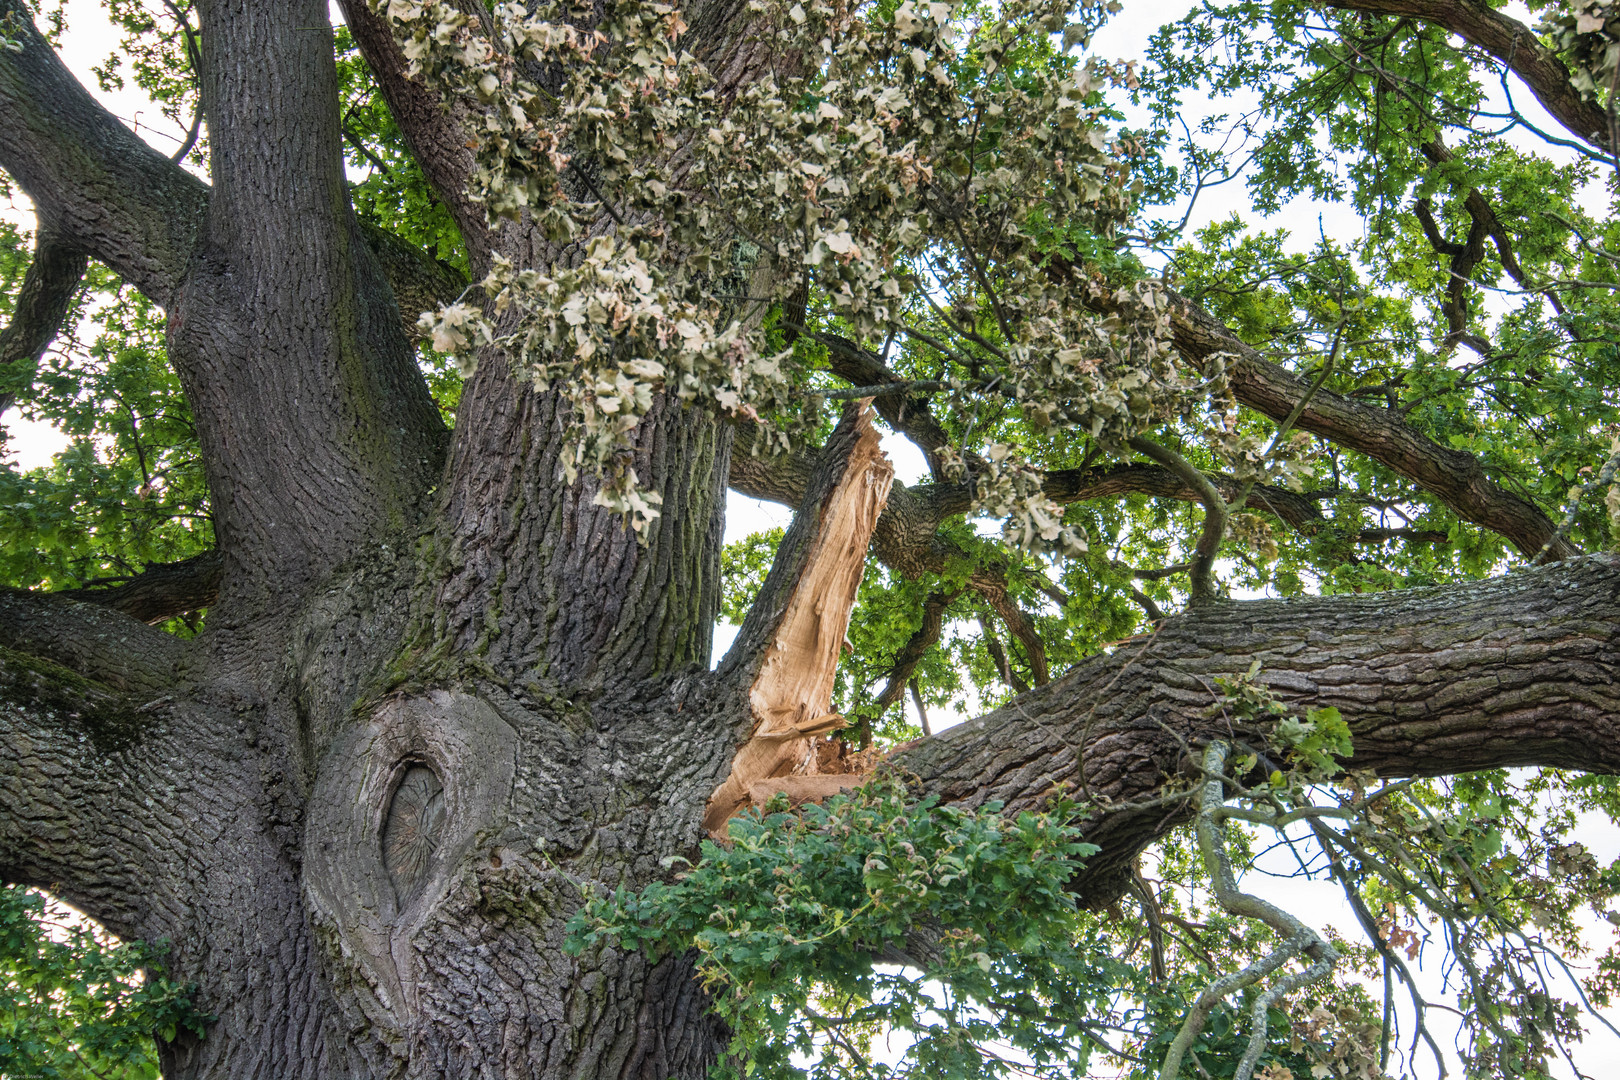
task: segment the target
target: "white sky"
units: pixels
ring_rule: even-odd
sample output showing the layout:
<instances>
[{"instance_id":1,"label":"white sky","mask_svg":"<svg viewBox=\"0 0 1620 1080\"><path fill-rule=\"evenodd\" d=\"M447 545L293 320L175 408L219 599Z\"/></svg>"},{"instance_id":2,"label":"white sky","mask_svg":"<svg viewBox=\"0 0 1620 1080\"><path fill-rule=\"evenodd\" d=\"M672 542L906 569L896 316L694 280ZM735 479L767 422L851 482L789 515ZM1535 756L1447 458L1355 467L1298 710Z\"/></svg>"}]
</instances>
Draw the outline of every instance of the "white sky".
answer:
<instances>
[{"instance_id":1,"label":"white sky","mask_svg":"<svg viewBox=\"0 0 1620 1080\"><path fill-rule=\"evenodd\" d=\"M171 154L184 134L136 89L102 95L89 69L117 48L118 39L98 5L80 0L69 5L69 29L63 43L62 58L93 94L158 150ZM1126 0L1126 7L1091 42L1090 54L1109 59L1140 58L1152 32L1195 6L1187 0ZM1268 880L1252 875L1246 885L1289 910L1358 939L1359 931L1337 888L1326 882ZM1359 237L1360 219L1344 208L1301 201L1291 205L1273 221L1257 220L1256 227L1293 229L1298 248L1310 247L1320 232L1345 241ZM3 420L9 434L5 449L22 469L45 465L67 442L50 426L25 421L14 413ZM728 499L727 543L756 531L787 524L788 509L733 494ZM1240 181L1204 193L1189 222L1189 231L1236 213L1255 219ZM1594 1033L1576 1058L1583 1071L1596 1078L1620 1075L1620 1041L1603 1032ZM1620 835L1610 821L1594 818L1581 827L1578 837L1604 864L1620 855ZM892 435L883 441L901 481L912 484L927 475L923 456L908 442ZM1188 100L1185 114L1190 126L1211 113L1239 113L1245 101ZM1520 85L1514 91L1515 103L1545 130L1560 130ZM8 206L0 200L0 218L32 228L32 212L21 196ZM1517 144L1563 161L1572 155L1541 143L1528 133L1519 130L1508 137ZM1420 966L1425 987L1440 998L1436 955ZM1600 951L1614 931L1588 915L1589 938ZM1431 1010L1430 1019L1443 1046L1448 1044L1446 1013ZM734 637L736 628L720 625L715 636L717 658ZM944 710L929 711L936 729L960 720ZM1142 125L1146 112L1125 105L1128 124ZM1526 22L1534 21L1516 0L1505 11ZM1267 860L1266 870L1287 870L1281 855ZM1599 184L1588 194L1596 211L1604 198ZM1561 1066L1559 1076L1573 1076L1567 1066ZM1433 1068L1426 1065L1417 1075L1427 1075Z\"/></svg>"}]
</instances>

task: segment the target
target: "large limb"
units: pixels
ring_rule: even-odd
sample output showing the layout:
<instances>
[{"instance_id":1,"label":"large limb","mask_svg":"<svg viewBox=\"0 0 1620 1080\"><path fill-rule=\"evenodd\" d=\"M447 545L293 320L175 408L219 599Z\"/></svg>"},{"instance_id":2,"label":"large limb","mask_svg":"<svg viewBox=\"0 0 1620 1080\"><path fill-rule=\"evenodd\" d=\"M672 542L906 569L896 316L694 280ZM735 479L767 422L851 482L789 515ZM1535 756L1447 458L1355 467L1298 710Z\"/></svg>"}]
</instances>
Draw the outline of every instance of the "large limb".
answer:
<instances>
[{"instance_id":1,"label":"large limb","mask_svg":"<svg viewBox=\"0 0 1620 1080\"><path fill-rule=\"evenodd\" d=\"M1365 455L1414 481L1467 521L1501 534L1525 556L1534 556L1555 538L1556 526L1538 506L1500 487L1486 475L1484 466L1474 455L1440 445L1390 410L1378 409L1320 387L1296 418L1295 426ZM1309 383L1266 358L1194 303L1177 296L1173 308L1173 329L1176 347L1197 364L1220 352L1236 358L1228 363L1233 391L1239 402L1280 423L1310 391ZM1568 541L1558 540L1548 557L1564 559L1579 552Z\"/></svg>"},{"instance_id":2,"label":"large limb","mask_svg":"<svg viewBox=\"0 0 1620 1080\"><path fill-rule=\"evenodd\" d=\"M59 594L40 594L14 590L0 590L0 648L13 655L36 657L112 692L155 695L174 680L174 669L185 653L185 642L118 611Z\"/></svg>"},{"instance_id":3,"label":"large limb","mask_svg":"<svg viewBox=\"0 0 1620 1080\"><path fill-rule=\"evenodd\" d=\"M96 102L64 65L34 27L28 5L19 0L0 0L0 19L9 20L22 47L18 53L0 49L0 165L33 200L41 232L102 261L159 304L167 306L184 273L199 234L208 202L207 186L141 140Z\"/></svg>"},{"instance_id":4,"label":"large limb","mask_svg":"<svg viewBox=\"0 0 1620 1080\"><path fill-rule=\"evenodd\" d=\"M1158 802L1167 785L1188 779L1189 749L1232 733L1213 679L1241 674L1259 660L1262 680L1293 709L1336 706L1351 726L1355 753L1348 766L1392 777L1436 775L1497 767L1546 766L1620 773L1620 690L1614 658L1620 643L1620 556L1595 556L1478 583L1355 596L1217 604L1165 620L1156 633L1127 641L996 711L900 752L893 760L949 800L974 805L997 798L1013 809L1037 805L1061 786L1098 807L1085 827L1088 839L1102 846L1078 885L1087 903L1106 903L1126 887L1134 855L1185 817L1189 805Z\"/></svg>"},{"instance_id":5,"label":"large limb","mask_svg":"<svg viewBox=\"0 0 1620 1080\"><path fill-rule=\"evenodd\" d=\"M0 165L30 196L41 224L35 263L40 268L41 312L64 308L72 288L65 284L75 262L90 254L122 275L155 302L166 307L200 235L210 193L206 184L150 147L99 104L71 74L30 22L26 6L18 0L0 0L0 18L10 17L21 29L22 53L0 52ZM367 226L364 237L392 283L409 333L419 312L454 299L466 287L465 279L382 229ZM38 339L51 320L19 317L0 341L0 363L22 353L30 342L36 355L50 338Z\"/></svg>"},{"instance_id":6,"label":"large limb","mask_svg":"<svg viewBox=\"0 0 1620 1080\"><path fill-rule=\"evenodd\" d=\"M136 711L127 697L37 658L0 649L0 786L7 794L0 802L0 881L44 885L127 935L142 919L141 903L153 883L138 871L138 833L145 815L138 803L127 751L150 718Z\"/></svg>"},{"instance_id":7,"label":"large limb","mask_svg":"<svg viewBox=\"0 0 1620 1080\"><path fill-rule=\"evenodd\" d=\"M421 376L386 279L351 210L342 166L336 73L323 2L281 3L199 3L205 43L200 89L210 125L212 179L204 235L169 308L169 350L195 413L226 570L224 596L260 597L297 588L324 575L366 543L412 517L441 463L444 429Z\"/></svg>"},{"instance_id":8,"label":"large limb","mask_svg":"<svg viewBox=\"0 0 1620 1080\"><path fill-rule=\"evenodd\" d=\"M1568 69L1553 50L1544 45L1532 29L1513 18L1475 0L1327 0L1330 7L1373 14L1412 18L1444 28L1496 58L1525 82L1546 110L1579 139L1611 154L1609 117L1596 101L1585 98L1572 83Z\"/></svg>"}]
</instances>

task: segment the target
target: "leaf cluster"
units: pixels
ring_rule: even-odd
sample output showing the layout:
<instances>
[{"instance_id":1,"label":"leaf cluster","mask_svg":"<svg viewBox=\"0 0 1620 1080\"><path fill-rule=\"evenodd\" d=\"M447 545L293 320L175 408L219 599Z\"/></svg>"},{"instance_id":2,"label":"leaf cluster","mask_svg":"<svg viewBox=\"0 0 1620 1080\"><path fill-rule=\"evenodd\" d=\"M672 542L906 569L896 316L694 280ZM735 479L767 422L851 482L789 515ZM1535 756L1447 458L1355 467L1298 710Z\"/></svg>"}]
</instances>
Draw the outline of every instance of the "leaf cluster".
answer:
<instances>
[{"instance_id":1,"label":"leaf cluster","mask_svg":"<svg viewBox=\"0 0 1620 1080\"><path fill-rule=\"evenodd\" d=\"M173 982L162 974L163 945L117 942L37 892L13 885L0 887L0 1075L55 1080L157 1080L160 1074L154 1038L169 1042L185 1037L201 1037L210 1018L195 1008L191 988Z\"/></svg>"},{"instance_id":2,"label":"leaf cluster","mask_svg":"<svg viewBox=\"0 0 1620 1080\"><path fill-rule=\"evenodd\" d=\"M1047 810L1006 817L994 803L973 811L940 806L933 796L916 801L898 776L881 775L856 792L788 813L784 803L732 820L727 844L705 843L700 861L666 882L589 898L570 923L569 949L578 952L612 943L658 956L691 949L714 1008L734 1031L729 1055L715 1075L777 1077L883 1076L994 1077L1026 1072L1053 1076L1083 1069L1093 1050L1087 1019L1105 1013L1112 988L1128 977L1100 945L1063 886L1095 848L1080 841L1070 823L1075 806L1059 796Z\"/></svg>"}]
</instances>

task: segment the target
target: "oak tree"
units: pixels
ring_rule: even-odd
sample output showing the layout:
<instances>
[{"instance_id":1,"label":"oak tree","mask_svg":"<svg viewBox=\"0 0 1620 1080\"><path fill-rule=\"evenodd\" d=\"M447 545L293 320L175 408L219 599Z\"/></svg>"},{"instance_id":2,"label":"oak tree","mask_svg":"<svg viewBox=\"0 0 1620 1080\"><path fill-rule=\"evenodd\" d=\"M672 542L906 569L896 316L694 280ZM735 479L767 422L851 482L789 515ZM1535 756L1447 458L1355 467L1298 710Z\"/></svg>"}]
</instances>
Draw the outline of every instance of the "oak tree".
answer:
<instances>
[{"instance_id":1,"label":"oak tree","mask_svg":"<svg viewBox=\"0 0 1620 1080\"><path fill-rule=\"evenodd\" d=\"M1602 911L1617 882L1570 834L1577 809L1619 814L1620 718L1611 653L1620 637L1620 566L1604 551L1620 508L1615 290L1618 18L1601 6L1538 6L1534 27L1472 0L1207 5L1160 33L1143 68L1086 51L1117 3L717 0L538 4L341 0L337 32L320 0L109 0L127 43L98 77L136 82L188 132L171 157L143 142L67 72L36 3L0 0L0 179L33 202L34 232L0 231L0 399L81 437L49 470L7 470L0 639L0 878L52 890L124 938L165 943L163 987L194 986L186 1021L158 1032L165 1076L703 1076L709 1071L884 1075L874 1037L903 1029L915 1075L1065 1074L1108 1059L1149 1076L1379 1076L1443 1058L1409 964L1431 931L1457 966L1465 1067L1475 1075L1544 1075L1615 986L1617 960L1559 992L1550 971L1586 947L1576 910ZM1303 866L1340 884L1365 938L1346 942L1242 890L1233 854L1273 833L1314 852ZM1190 233L1162 208L1240 177L1257 211L1329 201L1356 214L1363 233L1305 243L1236 218ZM728 490L792 507L791 525L721 550ZM879 446L881 428L915 445L928 474L902 484ZM1245 113L1182 125L1189 94L1234 100ZM994 708L935 735L927 711L968 701ZM723 658L710 656L718 619L740 626ZM1150 117L1133 129L1115 109L1128 96Z\"/></svg>"}]
</instances>

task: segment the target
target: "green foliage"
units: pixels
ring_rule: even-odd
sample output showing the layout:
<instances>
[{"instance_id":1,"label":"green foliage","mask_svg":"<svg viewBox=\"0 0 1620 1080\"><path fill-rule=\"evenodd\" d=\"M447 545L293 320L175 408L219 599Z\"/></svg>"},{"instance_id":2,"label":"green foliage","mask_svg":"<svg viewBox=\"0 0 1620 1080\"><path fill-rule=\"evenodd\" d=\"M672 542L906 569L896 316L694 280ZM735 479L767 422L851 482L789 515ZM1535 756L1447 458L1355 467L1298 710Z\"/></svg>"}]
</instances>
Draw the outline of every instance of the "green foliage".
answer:
<instances>
[{"instance_id":1,"label":"green foliage","mask_svg":"<svg viewBox=\"0 0 1620 1080\"><path fill-rule=\"evenodd\" d=\"M947 441L927 482L970 484L974 507L937 525L945 566L911 575L869 565L839 668L834 707L881 745L915 737L901 702L877 705L931 598L944 597L942 633L907 676L930 708L999 705L1036 679L1031 656L986 597L999 588L1036 628L1053 673L1151 626L1148 604L1175 610L1203 509L1185 500L1129 494L1062 505L1043 501L1040 469L1081 474L1119 460L1122 434L1145 431L1205 472L1295 486L1316 517L1287 517L1259 495L1235 513L1219 571L1233 586L1294 596L1439 584L1499 571L1518 557L1500 537L1464 520L1408 475L1320 440L1264 456L1277 426L1255 414L1187 406L1185 390L1220 372L1168 374L1156 292L1134 290L1153 269L1270 358L1480 461L1489 479L1548 509L1601 464L1620 419L1620 234L1612 181L1592 158L1555 160L1487 113L1498 73L1457 39L1419 20L1330 12L1293 0L1207 3L1157 36L1140 74L1073 56L1110 6L877 3L862 7L807 4L766 30L815 58L801 79L716 108L677 45L674 9L613 5L607 65L560 89L591 107L563 110L544 86L477 148L496 210L566 171L536 142L562 115L576 141L604 147L591 194L572 176L572 210L593 223L606 203L671 223L687 268L632 236L536 301L520 266L503 272L517 304L561 312L562 344L582 325L609 377L577 380L613 444L657 388L702 377L720 409L815 442L829 430L830 333L872 350L902 379L937 384L928 405ZM592 902L574 924L574 946L696 950L701 972L738 1035L729 1069L776 1075L993 1075L1035 1057L1048 1074L1080 1069L1110 1032L1132 1077L1146 1077L1200 989L1278 944L1269 930L1219 909L1188 836L1173 832L1144 862L1108 921L1072 910L1060 888L1084 852L1063 810L1006 819L912 802L892 779L825 807L738 820L732 841L674 880ZM1287 834L1371 914L1366 943L1337 942L1355 974L1291 996L1265 1017L1277 1069L1368 1077L1395 1039L1388 1006L1366 993L1405 963L1444 952L1469 1017L1467 1074L1540 1076L1581 1020L1538 973L1593 948L1578 914L1606 916L1620 879L1572 837L1580 812L1620 819L1620 787L1610 778L1494 772L1375 790L1373 778L1339 773L1349 730L1333 708L1293 715L1254 671L1214 687L1217 704L1251 743L1235 757L1236 800L1275 815L1312 806L1344 824L1338 839ZM188 406L164 355L162 314L94 267L63 343L36 367L0 372L24 415L59 424L75 441L47 470L0 469L0 584L53 589L118 578L210 546L209 505ZM47 943L28 893L6 892L7 994L35 993L53 1020L4 1029L96 1051L96 1070L152 1076L149 1044L98 1032L196 1028L172 985L124 977L153 958L134 947ZM466 273L466 246L401 137L346 29L335 36L351 194L360 215ZM195 114L196 76L181 20L192 6L110 0L127 41L99 71L106 86L132 81L182 126ZM653 370L656 330L627 352L618 302L646 298L626 253L660 273L704 342L758 318L757 353L712 350L687 370ZM1243 180L1255 213L1295 210L1309 198L1355 216L1347 235L1260 225L1246 214L1189 233L1163 207L1228 176ZM1544 33L1595 99L1606 105L1615 36L1606 8L1534 3ZM725 550L723 617L741 622L781 541L776 530ZM1215 1011L1182 1077L1233 1075L1252 997ZM1469 236L1471 192L1490 205L1501 227L1453 294L1451 261L1415 211L1423 199L1443 244ZM702 200L659 178L657 140L698 123ZM9 317L32 238L0 223L0 317ZM423 371L447 416L458 404L462 377L449 353L423 349ZM1613 544L1600 491L1579 502L1571 538L1590 551ZM410 30L463 32L461 6L398 2ZM1611 948L1581 984L1598 1005L1620 999L1620 956ZM498 99L474 69L443 74L479 115ZM1124 92L1151 108L1148 131L1111 130ZM1184 102L1230 100L1230 113L1181 130ZM802 284L805 329L790 345L778 324ZM1240 863L1275 839L1259 828L1228 837ZM1124 311L1101 321L1072 301L1089 288ZM741 286L773 259L781 265L764 299ZM507 135L529 158L514 172L496 156ZM559 37L537 52L587 65ZM439 322L446 348L477 320ZM648 67L626 46L654 32ZM0 1058L6 1074L42 1069Z\"/></svg>"},{"instance_id":2,"label":"green foliage","mask_svg":"<svg viewBox=\"0 0 1620 1080\"><path fill-rule=\"evenodd\" d=\"M1068 1074L1084 1070L1093 1052L1090 1021L1105 1012L1114 987L1135 976L1113 959L1063 887L1094 848L1081 842L1069 823L1076 807L1060 797L1045 811L1003 816L997 803L972 811L941 807L932 796L915 802L900 779L888 775L847 796L785 814L783 804L732 821L726 846L705 842L701 861L668 881L590 898L570 923L569 949L579 952L612 943L657 957L694 948L699 975L734 1034L729 1056L714 1073L718 1077L985 1077Z\"/></svg>"},{"instance_id":3,"label":"green foliage","mask_svg":"<svg viewBox=\"0 0 1620 1080\"><path fill-rule=\"evenodd\" d=\"M129 80L159 106L162 114L188 133L197 122L201 108L199 78L201 38L193 0L175 0L151 7L142 0L103 0L108 21L125 32L119 48L92 69L102 90L125 89ZM193 167L205 167L207 160L207 141L201 125L197 127L197 139L184 160Z\"/></svg>"},{"instance_id":4,"label":"green foliage","mask_svg":"<svg viewBox=\"0 0 1620 1080\"><path fill-rule=\"evenodd\" d=\"M180 1037L201 1037L210 1018L196 1011L189 989L164 977L161 966L162 946L116 942L34 891L10 885L0 887L0 1076L56 1080L156 1080L159 1073L154 1037L170 1042Z\"/></svg>"},{"instance_id":5,"label":"green foliage","mask_svg":"<svg viewBox=\"0 0 1620 1080\"><path fill-rule=\"evenodd\" d=\"M96 268L89 286L101 301L86 321L99 331L90 344L47 352L19 407L24 416L51 421L75 441L50 467L25 472L0 467L0 529L9 539L0 550L0 582L17 587L74 587L136 574L149 563L183 559L213 546L206 484L189 405L166 357L163 315L149 301Z\"/></svg>"},{"instance_id":6,"label":"green foliage","mask_svg":"<svg viewBox=\"0 0 1620 1080\"><path fill-rule=\"evenodd\" d=\"M785 530L775 528L750 535L742 540L725 546L722 552L721 567L723 595L720 616L731 624L740 626L764 583Z\"/></svg>"},{"instance_id":7,"label":"green foliage","mask_svg":"<svg viewBox=\"0 0 1620 1080\"><path fill-rule=\"evenodd\" d=\"M1230 723L1241 729L1259 729L1270 749L1287 759L1290 767L1286 774L1280 769L1271 771L1267 782L1274 788L1292 787L1297 794L1300 785L1333 779L1343 771L1339 762L1350 758L1353 750L1350 730L1336 706L1310 708L1303 716L1296 716L1259 678L1262 664L1256 659L1244 675L1231 678L1217 677L1214 681L1222 697L1215 709ZM1251 755L1235 759L1236 771L1241 775L1257 765L1257 757Z\"/></svg>"},{"instance_id":8,"label":"green foliage","mask_svg":"<svg viewBox=\"0 0 1620 1080\"><path fill-rule=\"evenodd\" d=\"M1147 226L1154 246L1171 250L1169 269L1176 283L1257 346L1311 378L1326 355L1341 349L1326 388L1395 410L1438 443L1475 454L1495 480L1545 506L1558 506L1582 470L1601 464L1617 415L1614 266L1604 247L1612 231L1613 191L1599 195L1596 161L1585 155L1560 165L1521 141L1509 144L1485 99L1498 74L1446 32L1420 21L1353 13L1323 13L1300 3L1204 4L1154 37L1138 96L1156 115L1142 141L1165 152L1144 162L1151 199L1166 203L1226 176L1242 176L1257 211L1271 214L1305 197L1351 211L1361 220L1360 237L1334 239L1255 229L1233 218L1184 237L1172 221ZM1295 581L1315 578L1326 592L1434 583L1489 572L1512 556L1501 540L1465 523L1402 475L1354 455L1322 445L1315 475L1334 500L1331 525L1285 541L1275 569L1251 568L1250 581L1291 590ZM1481 204L1503 225L1467 270L1460 301L1452 295L1451 252L1435 245L1464 241ZM1370 517L1435 540L1366 546L1346 541ZM1182 102L1205 96L1249 111L1215 116L1184 134L1176 121ZM1572 536L1587 548L1611 542L1601 505L1593 498L1580 510ZM1549 19L1591 38L1608 32L1590 14L1549 8ZM1425 206L1435 219L1432 237L1420 221Z\"/></svg>"}]
</instances>

